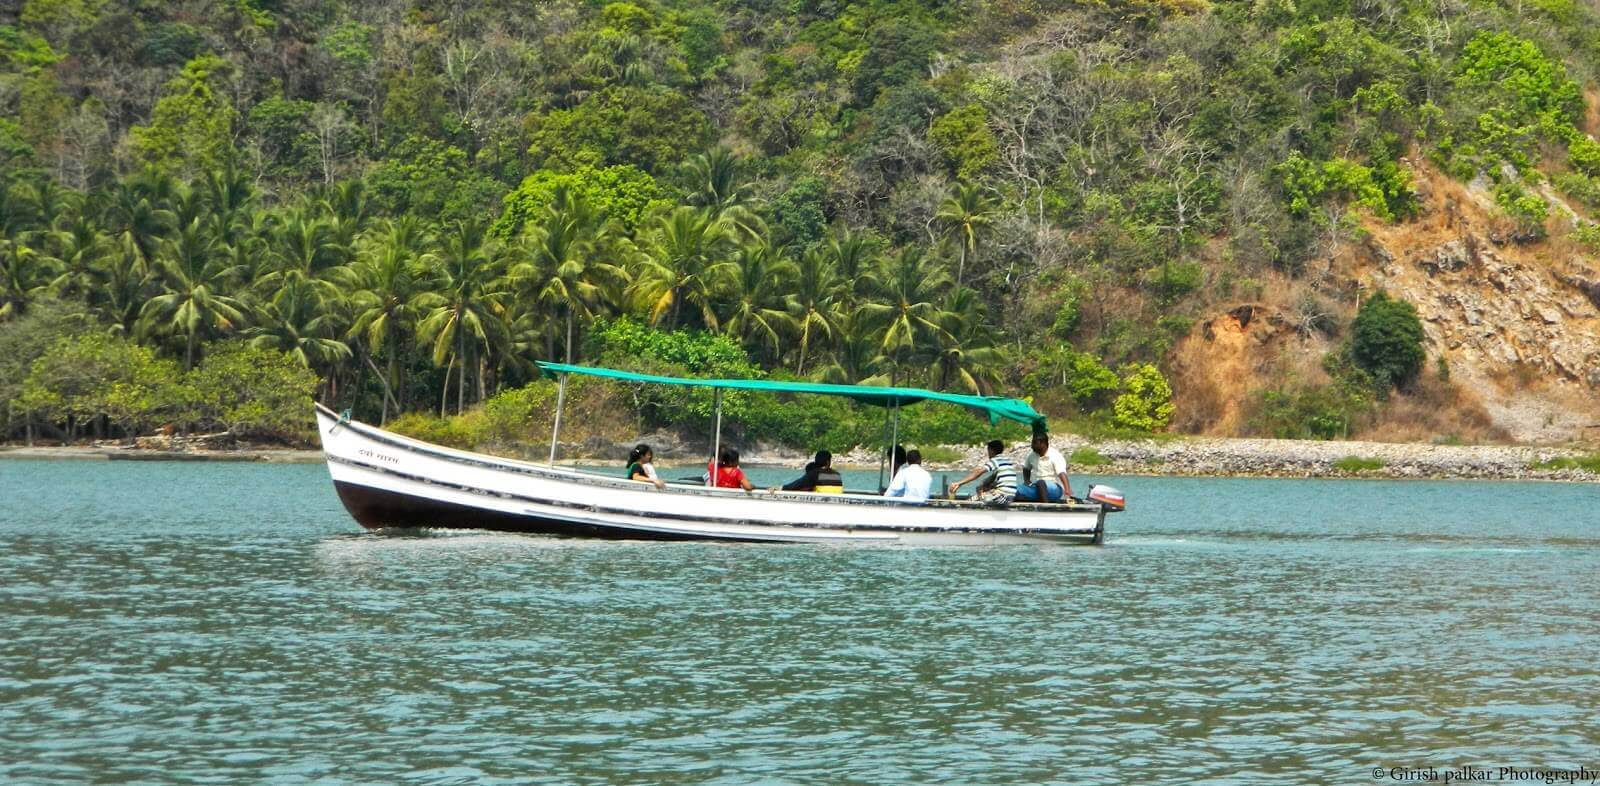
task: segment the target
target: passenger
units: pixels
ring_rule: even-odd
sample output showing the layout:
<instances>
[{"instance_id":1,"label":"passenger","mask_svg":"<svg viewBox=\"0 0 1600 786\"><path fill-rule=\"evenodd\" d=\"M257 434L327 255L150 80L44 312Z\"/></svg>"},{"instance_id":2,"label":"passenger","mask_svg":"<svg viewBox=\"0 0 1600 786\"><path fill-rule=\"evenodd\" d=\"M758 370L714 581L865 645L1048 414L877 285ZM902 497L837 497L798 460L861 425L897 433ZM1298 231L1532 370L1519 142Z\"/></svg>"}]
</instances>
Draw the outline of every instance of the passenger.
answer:
<instances>
[{"instance_id":1,"label":"passenger","mask_svg":"<svg viewBox=\"0 0 1600 786\"><path fill-rule=\"evenodd\" d=\"M1005 445L999 440L992 440L986 445L989 459L981 466L949 487L949 498L954 499L957 491L961 486L980 478L984 479L975 498L990 505L1001 506L1009 505L1017 495L1016 473L1014 463L1009 456L1003 455Z\"/></svg>"},{"instance_id":2,"label":"passenger","mask_svg":"<svg viewBox=\"0 0 1600 786\"><path fill-rule=\"evenodd\" d=\"M885 493L886 497L899 498L908 503L919 504L925 503L929 498L933 478L921 466L922 457L919 450L913 449L906 454L905 463L895 475L889 487Z\"/></svg>"},{"instance_id":3,"label":"passenger","mask_svg":"<svg viewBox=\"0 0 1600 786\"><path fill-rule=\"evenodd\" d=\"M1040 434L1033 438L1031 450L1024 463L1023 472L1023 484L1017 491L1017 501L1038 502L1043 501L1058 502L1072 497L1067 471L1067 464L1060 451L1049 445L1048 436Z\"/></svg>"},{"instance_id":4,"label":"passenger","mask_svg":"<svg viewBox=\"0 0 1600 786\"><path fill-rule=\"evenodd\" d=\"M831 466L831 453L826 450L819 450L815 455L814 460L806 465L804 473L801 477L782 486L783 491L807 491L821 493L840 494L844 492L841 475Z\"/></svg>"},{"instance_id":5,"label":"passenger","mask_svg":"<svg viewBox=\"0 0 1600 786\"><path fill-rule=\"evenodd\" d=\"M731 447L722 447L719 459L714 466L708 462L708 474L714 470L715 474L714 486L720 488L741 488L747 491L751 491L755 488L739 468L739 452Z\"/></svg>"},{"instance_id":6,"label":"passenger","mask_svg":"<svg viewBox=\"0 0 1600 786\"><path fill-rule=\"evenodd\" d=\"M891 479L898 473L907 460L907 452L903 445L898 444L894 445L890 454L890 475Z\"/></svg>"},{"instance_id":7,"label":"passenger","mask_svg":"<svg viewBox=\"0 0 1600 786\"><path fill-rule=\"evenodd\" d=\"M665 483L659 479L653 466L653 451L649 445L641 443L634 448L630 454L626 473L630 480L653 483L658 490L664 488Z\"/></svg>"}]
</instances>

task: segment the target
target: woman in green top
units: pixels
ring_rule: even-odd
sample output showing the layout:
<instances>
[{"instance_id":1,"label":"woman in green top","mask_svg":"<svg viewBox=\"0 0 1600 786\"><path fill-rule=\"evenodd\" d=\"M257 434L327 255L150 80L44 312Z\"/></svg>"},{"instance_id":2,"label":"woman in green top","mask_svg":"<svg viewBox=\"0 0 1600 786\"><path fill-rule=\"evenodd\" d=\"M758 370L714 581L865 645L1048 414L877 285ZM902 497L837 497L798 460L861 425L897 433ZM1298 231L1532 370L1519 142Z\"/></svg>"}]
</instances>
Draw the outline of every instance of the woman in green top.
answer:
<instances>
[{"instance_id":1,"label":"woman in green top","mask_svg":"<svg viewBox=\"0 0 1600 786\"><path fill-rule=\"evenodd\" d=\"M641 443L634 448L630 454L627 470L627 477L631 480L653 483L658 489L664 488L665 483L658 478L652 464L653 458L653 451L649 445Z\"/></svg>"}]
</instances>

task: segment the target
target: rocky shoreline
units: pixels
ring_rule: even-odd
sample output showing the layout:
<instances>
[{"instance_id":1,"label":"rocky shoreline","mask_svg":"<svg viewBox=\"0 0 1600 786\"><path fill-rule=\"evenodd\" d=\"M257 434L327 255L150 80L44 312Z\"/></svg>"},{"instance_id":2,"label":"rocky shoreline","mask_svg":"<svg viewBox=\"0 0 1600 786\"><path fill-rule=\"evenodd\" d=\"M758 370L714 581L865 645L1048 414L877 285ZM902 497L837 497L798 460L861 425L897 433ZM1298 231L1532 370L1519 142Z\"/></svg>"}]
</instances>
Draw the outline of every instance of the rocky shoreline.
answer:
<instances>
[{"instance_id":1,"label":"rocky shoreline","mask_svg":"<svg viewBox=\"0 0 1600 786\"><path fill-rule=\"evenodd\" d=\"M1575 468L1559 469L1535 468L1546 461L1584 456L1585 451L1560 447L1359 442L1333 442L1234 438L1174 438L1143 440L1092 440L1069 435L1055 437L1054 445L1070 458L1073 473L1096 475L1149 475L1211 477L1354 478L1518 480L1600 482L1600 473ZM277 448L171 449L101 444L84 446L32 447L0 446L0 459L93 460L259 461L281 463L316 463L323 460L321 451ZM627 447L610 444L587 443L562 446L561 460L620 466ZM976 466L984 458L981 446L941 446L927 451L935 457L924 462L930 469L947 470ZM746 464L801 466L810 456L796 449L756 445L744 452ZM835 458L836 466L873 470L879 465L876 451L858 448ZM688 446L679 445L657 452L663 466L696 466L701 461ZM485 452L542 461L548 448L525 446L489 446ZM1011 454L1020 461L1027 453L1026 443L1013 443ZM639 440L649 442L661 435L649 435Z\"/></svg>"},{"instance_id":2,"label":"rocky shoreline","mask_svg":"<svg viewBox=\"0 0 1600 786\"><path fill-rule=\"evenodd\" d=\"M1582 469L1536 469L1543 462L1587 455L1582 450L1541 446L1446 445L1344 441L1336 442L1237 438L1181 438L1142 440L1090 440L1070 435L1056 438L1053 443L1068 458L1072 472L1099 475L1140 475L1226 477L1535 480L1582 482L1600 482L1600 474ZM930 469L952 469L976 466L986 455L980 446L939 446L939 452L959 452L959 460L924 461ZM857 449L835 460L841 466L876 468L876 452ZM1011 444L1011 455L1020 462L1026 455L1027 443ZM751 463L767 463L763 454L750 457Z\"/></svg>"},{"instance_id":3,"label":"rocky shoreline","mask_svg":"<svg viewBox=\"0 0 1600 786\"><path fill-rule=\"evenodd\" d=\"M1584 456L1580 450L1547 447L1482 445L1464 446L1405 443L1298 441L1294 440L1195 438L1165 441L1100 441L1063 440L1062 453L1070 456L1081 447L1091 447L1108 462L1091 470L1096 473L1189 476L1426 479L1529 480L1600 482L1600 474L1582 469L1540 469L1535 466L1551 460Z\"/></svg>"},{"instance_id":4,"label":"rocky shoreline","mask_svg":"<svg viewBox=\"0 0 1600 786\"><path fill-rule=\"evenodd\" d=\"M197 449L187 450L108 445L64 446L22 446L0 445L0 459L37 460L176 461L209 462L321 463L324 459L322 451L286 448Z\"/></svg>"}]
</instances>

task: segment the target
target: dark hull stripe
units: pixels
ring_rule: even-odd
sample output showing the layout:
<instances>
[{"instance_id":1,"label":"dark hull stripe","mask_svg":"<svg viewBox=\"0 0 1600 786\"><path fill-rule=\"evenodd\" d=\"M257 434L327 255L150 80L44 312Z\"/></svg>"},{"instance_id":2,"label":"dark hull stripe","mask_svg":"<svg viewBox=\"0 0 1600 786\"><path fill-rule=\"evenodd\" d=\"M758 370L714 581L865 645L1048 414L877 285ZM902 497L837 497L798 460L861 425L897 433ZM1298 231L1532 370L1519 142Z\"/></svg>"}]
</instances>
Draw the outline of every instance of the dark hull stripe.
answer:
<instances>
[{"instance_id":1,"label":"dark hull stripe","mask_svg":"<svg viewBox=\"0 0 1600 786\"><path fill-rule=\"evenodd\" d=\"M352 516L366 528L411 527L476 529L589 538L664 540L672 541L714 539L719 540L755 540L732 537L709 538L705 536L552 519L531 514L515 514L463 505L335 480L338 497Z\"/></svg>"}]
</instances>

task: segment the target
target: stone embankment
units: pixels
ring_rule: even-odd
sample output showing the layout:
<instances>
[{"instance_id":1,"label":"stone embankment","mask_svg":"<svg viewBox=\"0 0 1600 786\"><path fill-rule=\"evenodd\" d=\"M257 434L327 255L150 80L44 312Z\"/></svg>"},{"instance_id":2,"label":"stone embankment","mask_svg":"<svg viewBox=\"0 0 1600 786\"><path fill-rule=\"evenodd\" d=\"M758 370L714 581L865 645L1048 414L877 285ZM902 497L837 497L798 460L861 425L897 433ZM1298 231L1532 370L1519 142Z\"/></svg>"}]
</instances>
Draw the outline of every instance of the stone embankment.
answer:
<instances>
[{"instance_id":1,"label":"stone embankment","mask_svg":"<svg viewBox=\"0 0 1600 786\"><path fill-rule=\"evenodd\" d=\"M1165 442L1105 442L1092 445L1100 454L1112 462L1099 471L1147 472L1170 475L1229 476L1432 478L1482 479L1523 479L1597 481L1600 475L1580 469L1535 469L1540 463L1583 455L1577 451L1553 448L1510 446L1464 446L1363 442L1330 442L1253 439L1190 439ZM1340 465L1375 465L1368 469L1348 469Z\"/></svg>"},{"instance_id":2,"label":"stone embankment","mask_svg":"<svg viewBox=\"0 0 1600 786\"><path fill-rule=\"evenodd\" d=\"M1582 451L1560 448L1521 446L1468 446L1344 441L1315 441L1256 439L1184 438L1153 440L1089 440L1072 436L1057 437L1053 443L1068 458L1088 447L1098 456L1095 463L1072 462L1072 471L1090 474L1136 474L1193 476L1439 479L1526 479L1600 482L1600 474L1580 469L1537 469L1543 462L1584 455ZM962 460L930 463L930 469L975 466L983 457L982 448L962 448ZM853 463L876 465L875 452L853 452L845 457ZM1012 446L1012 455L1019 460L1026 456L1027 445L1019 443Z\"/></svg>"}]
</instances>

